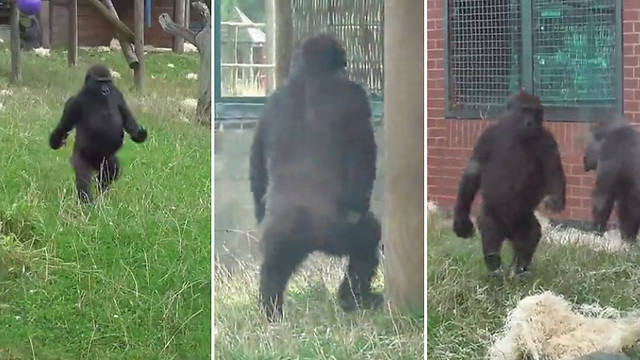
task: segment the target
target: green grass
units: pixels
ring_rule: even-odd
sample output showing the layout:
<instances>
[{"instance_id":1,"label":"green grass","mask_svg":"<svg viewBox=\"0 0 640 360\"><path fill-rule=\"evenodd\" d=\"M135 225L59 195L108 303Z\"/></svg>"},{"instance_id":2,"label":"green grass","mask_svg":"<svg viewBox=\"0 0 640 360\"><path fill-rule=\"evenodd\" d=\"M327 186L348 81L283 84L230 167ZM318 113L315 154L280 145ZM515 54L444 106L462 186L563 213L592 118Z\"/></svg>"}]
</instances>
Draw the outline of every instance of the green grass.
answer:
<instances>
[{"instance_id":1,"label":"green grass","mask_svg":"<svg viewBox=\"0 0 640 360\"><path fill-rule=\"evenodd\" d=\"M215 278L214 346L216 359L253 360L411 360L423 359L424 354L423 318L403 316L387 309L363 311L345 314L336 303L335 293L345 268L344 262L319 255L308 260L294 276L290 282L285 301L285 319L281 324L269 325L258 309L257 292L258 273L255 265L244 264L232 274L221 268L216 267ZM376 278L376 289L382 289L382 276Z\"/></svg>"},{"instance_id":2,"label":"green grass","mask_svg":"<svg viewBox=\"0 0 640 360\"><path fill-rule=\"evenodd\" d=\"M12 90L12 95L0 95L0 283L0 359L209 359L211 350L211 138L209 131L177 119L180 115L179 102L186 97L196 98L197 82L186 79L186 74L198 70L198 55L147 54L147 91L141 96L132 91L132 77L120 52L92 53L81 51L78 69L67 68L65 54L58 52L43 58L28 53L22 56L23 84L16 86L9 85L10 54L3 48L0 52L0 89ZM69 161L74 135L63 149L54 152L48 146L48 134L57 125L65 99L79 89L87 67L94 62L105 62L122 75L116 81L140 123L149 130L147 143L135 144L128 137L119 155L125 170L111 192L90 207L80 206L75 197L72 171Z\"/></svg>"},{"instance_id":3,"label":"green grass","mask_svg":"<svg viewBox=\"0 0 640 360\"><path fill-rule=\"evenodd\" d=\"M513 279L489 280L482 258L480 241L478 236L468 240L457 238L443 219L436 215L429 220L427 260L428 301L427 306L427 350L429 360L483 359L492 340L491 336L500 330L508 313L523 297L544 290L549 290L566 296L569 301L579 304L598 304L604 307L611 307L624 311L637 309L640 304L640 268L637 251L621 254L598 252L585 247L555 245L542 241L534 259L532 278L524 282ZM503 253L503 262L511 261L511 253L506 243ZM632 359L640 359L640 351L632 349L627 354Z\"/></svg>"}]
</instances>

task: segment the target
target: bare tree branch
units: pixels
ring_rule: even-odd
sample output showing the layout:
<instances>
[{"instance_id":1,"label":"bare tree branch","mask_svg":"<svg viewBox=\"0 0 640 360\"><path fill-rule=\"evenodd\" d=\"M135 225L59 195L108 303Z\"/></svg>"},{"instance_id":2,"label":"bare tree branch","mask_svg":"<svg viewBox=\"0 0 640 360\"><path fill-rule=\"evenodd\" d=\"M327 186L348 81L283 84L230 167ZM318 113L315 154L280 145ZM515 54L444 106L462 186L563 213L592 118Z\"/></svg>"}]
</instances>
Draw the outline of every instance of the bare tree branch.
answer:
<instances>
[{"instance_id":1,"label":"bare tree branch","mask_svg":"<svg viewBox=\"0 0 640 360\"><path fill-rule=\"evenodd\" d=\"M203 16L205 23L203 29L196 34L185 27L175 23L167 13L164 13L159 16L159 22L163 30L171 35L180 37L191 44L195 45L200 55L200 64L198 97L198 101L196 109L196 118L199 123L211 126L211 45L211 29L210 14L207 5L201 2L196 2L191 5Z\"/></svg>"},{"instance_id":2,"label":"bare tree branch","mask_svg":"<svg viewBox=\"0 0 640 360\"><path fill-rule=\"evenodd\" d=\"M196 46L196 34L185 27L177 24L171 19L170 15L166 13L162 13L159 17L159 22L163 30L169 34L175 36L183 38L186 41Z\"/></svg>"}]
</instances>

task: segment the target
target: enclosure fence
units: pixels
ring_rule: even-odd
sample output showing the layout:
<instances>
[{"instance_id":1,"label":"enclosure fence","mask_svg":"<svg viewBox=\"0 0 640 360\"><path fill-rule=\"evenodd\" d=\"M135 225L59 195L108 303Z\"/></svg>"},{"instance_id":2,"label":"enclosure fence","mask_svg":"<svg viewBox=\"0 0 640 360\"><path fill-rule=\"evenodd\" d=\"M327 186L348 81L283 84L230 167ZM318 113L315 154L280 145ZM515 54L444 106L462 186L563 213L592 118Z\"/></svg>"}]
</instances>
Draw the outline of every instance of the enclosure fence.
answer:
<instances>
[{"instance_id":1,"label":"enclosure fence","mask_svg":"<svg viewBox=\"0 0 640 360\"><path fill-rule=\"evenodd\" d=\"M560 109L577 109L586 107L611 110L620 106L621 76L621 0L486 0L480 1L458 0L448 0L445 17L447 37L445 44L446 67L447 107L449 114L460 117L476 117L489 108L503 108L508 97L518 90L523 89L540 97L545 107Z\"/></svg>"}]
</instances>

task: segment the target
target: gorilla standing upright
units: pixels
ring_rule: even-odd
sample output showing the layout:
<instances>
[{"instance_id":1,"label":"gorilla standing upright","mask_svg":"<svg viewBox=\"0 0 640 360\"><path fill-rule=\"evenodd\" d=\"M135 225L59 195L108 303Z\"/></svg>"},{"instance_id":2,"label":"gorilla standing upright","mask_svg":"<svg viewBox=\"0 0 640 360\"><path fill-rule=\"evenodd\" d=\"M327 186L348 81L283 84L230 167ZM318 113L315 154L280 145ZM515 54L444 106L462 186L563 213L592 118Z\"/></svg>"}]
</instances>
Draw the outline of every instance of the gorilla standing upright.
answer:
<instances>
[{"instance_id":1,"label":"gorilla standing upright","mask_svg":"<svg viewBox=\"0 0 640 360\"><path fill-rule=\"evenodd\" d=\"M129 134L134 142L141 143L147 139L147 131L139 125L127 105L123 95L112 82L112 76L110 70L106 66L98 64L90 67L86 74L83 86L78 93L67 100L59 124L50 135L49 144L52 149L58 149L65 144L69 132L76 127L76 137L71 160L76 176L76 182L77 194L81 201L88 203L92 201L90 188L94 172L98 172L99 187L101 191L106 191L112 182L118 179L121 170L116 153L122 147L125 131Z\"/></svg>"},{"instance_id":2,"label":"gorilla standing upright","mask_svg":"<svg viewBox=\"0 0 640 360\"><path fill-rule=\"evenodd\" d=\"M553 135L543 125L544 109L538 97L522 91L509 100L506 114L496 123L487 128L477 141L460 183L454 211L454 230L457 236L465 238L472 236L474 232L474 226L470 219L470 211L473 200L478 190L482 190L483 204L478 226L481 233L484 262L489 271L494 274L500 270L502 265L500 253L503 240L508 239L514 251L512 266L515 273L522 274L528 270L541 237L541 227L534 213L536 208L545 196L549 196L546 206L556 213L562 211L566 203L566 181L558 145Z\"/></svg>"},{"instance_id":3,"label":"gorilla standing upright","mask_svg":"<svg viewBox=\"0 0 640 360\"><path fill-rule=\"evenodd\" d=\"M635 242L640 226L640 134L627 122L623 119L611 119L597 124L592 129L592 140L586 149L584 157L584 171L597 171L596 183L592 193L592 213L594 226L599 234L604 232L615 203L617 203L617 213L620 225L620 231L622 238L626 241Z\"/></svg>"},{"instance_id":4,"label":"gorilla standing upright","mask_svg":"<svg viewBox=\"0 0 640 360\"><path fill-rule=\"evenodd\" d=\"M282 319L283 295L290 277L311 252L320 251L332 255L349 257L347 273L338 291L339 304L347 312L359 306L371 308L381 305L382 295L372 292L371 283L379 263L380 223L370 211L370 199L376 172L376 147L371 118L371 110L366 91L346 77L346 54L340 43L330 35L322 34L306 39L294 55L287 84L277 89L269 96L252 143L250 161L250 180L255 206L255 215L262 228L261 243L264 258L260 272L260 289L261 305L270 321Z\"/></svg>"}]
</instances>

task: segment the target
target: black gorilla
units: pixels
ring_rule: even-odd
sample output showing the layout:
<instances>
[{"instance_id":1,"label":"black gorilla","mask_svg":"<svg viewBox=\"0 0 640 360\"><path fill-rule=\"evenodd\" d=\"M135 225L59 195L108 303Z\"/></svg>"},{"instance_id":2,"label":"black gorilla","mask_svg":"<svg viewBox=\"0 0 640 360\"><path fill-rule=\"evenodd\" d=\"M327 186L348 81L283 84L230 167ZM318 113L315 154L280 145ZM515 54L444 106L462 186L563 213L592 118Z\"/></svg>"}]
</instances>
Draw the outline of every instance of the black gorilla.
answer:
<instances>
[{"instance_id":1,"label":"black gorilla","mask_svg":"<svg viewBox=\"0 0 640 360\"><path fill-rule=\"evenodd\" d=\"M584 166L585 171L597 171L596 183L592 195L592 211L594 226L599 233L604 232L615 202L617 202L617 211L622 239L635 242L640 226L640 135L632 126L622 119L616 119L609 121L602 122L592 129L592 140L585 151Z\"/></svg>"},{"instance_id":2,"label":"black gorilla","mask_svg":"<svg viewBox=\"0 0 640 360\"><path fill-rule=\"evenodd\" d=\"M482 211L478 225L482 238L484 261L489 271L495 274L502 266L500 254L501 247L505 238L509 239L515 254L512 265L516 274L527 272L541 236L541 227L535 216L534 211L545 196L550 195L545 205L556 213L564 210L566 199L565 195L566 181L557 143L553 136L543 125L543 107L539 98L522 91L508 102L506 115L485 130L475 146L459 186L454 212L454 230L458 237L467 238L473 236L474 228L469 216L472 202L478 190L481 189L483 198Z\"/></svg>"},{"instance_id":3,"label":"black gorilla","mask_svg":"<svg viewBox=\"0 0 640 360\"><path fill-rule=\"evenodd\" d=\"M77 94L66 101L61 119L59 123L50 136L49 143L51 148L55 150L65 144L70 131L75 127L76 135L71 162L76 174L76 187L79 198L84 202L92 202L90 188L94 172L98 172L99 190L104 191L108 190L110 184L118 178L121 171L116 153L123 146L124 130L129 134L134 142L141 143L147 139L147 131L139 125L125 102L124 96L113 83L110 69L103 65L93 65L87 71L83 86Z\"/></svg>"},{"instance_id":4,"label":"black gorilla","mask_svg":"<svg viewBox=\"0 0 640 360\"><path fill-rule=\"evenodd\" d=\"M380 223L370 211L370 199L376 172L376 146L371 120L371 110L367 94L362 87L349 80L345 73L346 61L345 52L340 43L330 35L323 34L307 38L294 55L287 84L277 89L269 96L261 119L258 124L251 148L250 165L250 180L255 206L255 215L262 228L261 243L264 256L260 274L261 305L270 321L277 321L282 318L283 296L289 278L310 253L319 251L338 256L349 256L348 271L337 293L341 307L347 312L359 306L371 308L381 305L382 295L372 292L371 283L379 263Z\"/></svg>"},{"instance_id":5,"label":"black gorilla","mask_svg":"<svg viewBox=\"0 0 640 360\"><path fill-rule=\"evenodd\" d=\"M27 16L19 22L19 33L21 49L25 51L29 51L41 47L42 43L42 31L39 18L36 16ZM25 23L28 24L25 27Z\"/></svg>"}]
</instances>

